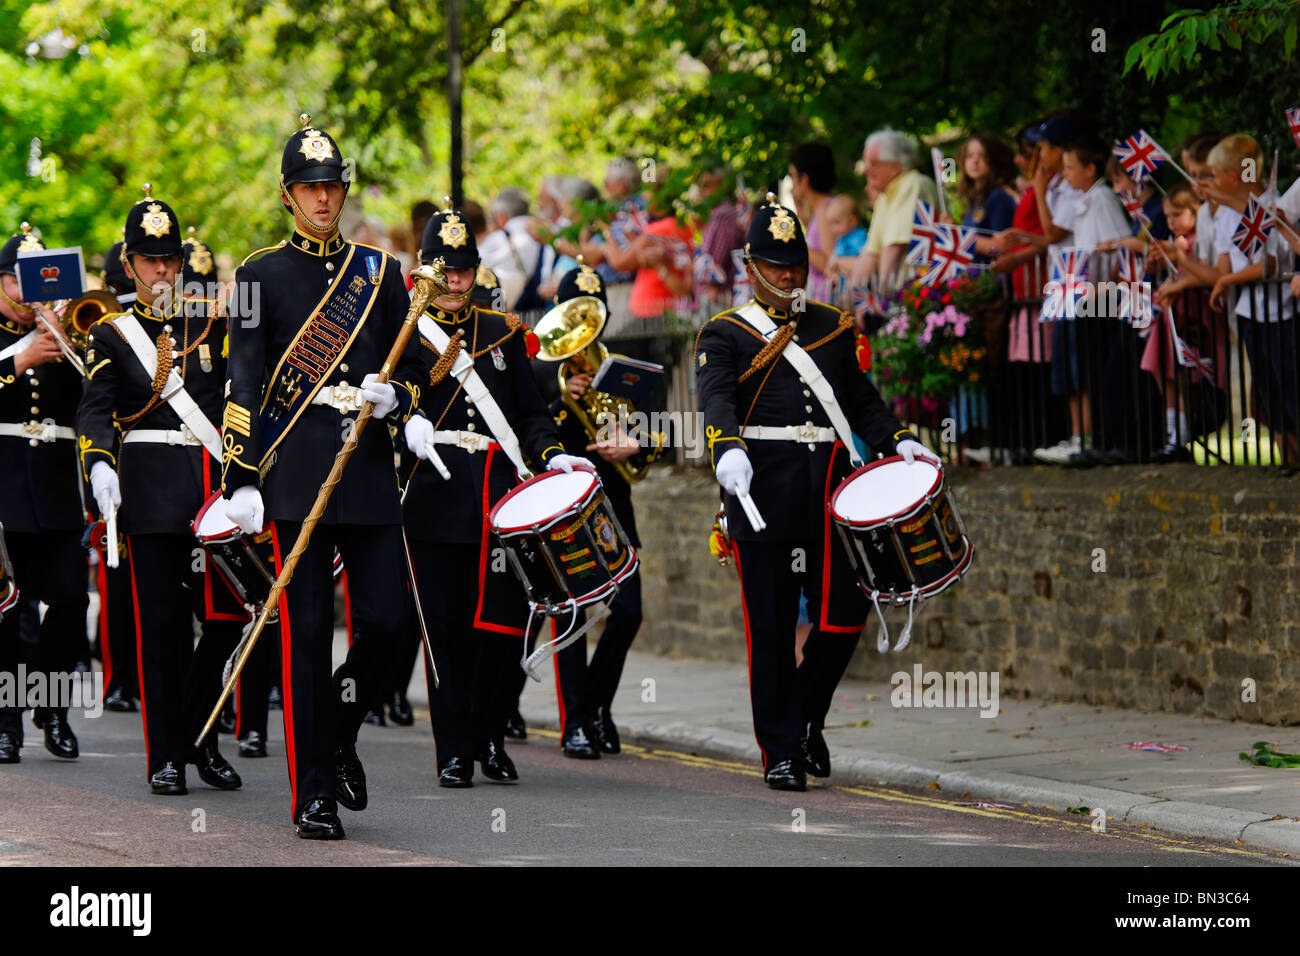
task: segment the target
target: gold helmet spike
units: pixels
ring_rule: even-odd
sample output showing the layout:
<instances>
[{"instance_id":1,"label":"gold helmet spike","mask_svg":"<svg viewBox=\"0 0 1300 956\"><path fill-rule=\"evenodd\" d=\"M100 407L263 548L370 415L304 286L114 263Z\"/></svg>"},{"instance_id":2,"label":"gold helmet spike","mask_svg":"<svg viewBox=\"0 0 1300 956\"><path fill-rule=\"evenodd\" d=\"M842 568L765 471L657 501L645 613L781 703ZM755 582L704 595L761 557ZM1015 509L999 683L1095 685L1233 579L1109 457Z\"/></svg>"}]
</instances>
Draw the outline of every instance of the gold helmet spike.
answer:
<instances>
[{"instance_id":1,"label":"gold helmet spike","mask_svg":"<svg viewBox=\"0 0 1300 956\"><path fill-rule=\"evenodd\" d=\"M30 234L32 228L29 222L24 221L20 223L20 230L22 234L26 235Z\"/></svg>"},{"instance_id":2,"label":"gold helmet spike","mask_svg":"<svg viewBox=\"0 0 1300 956\"><path fill-rule=\"evenodd\" d=\"M444 211L452 211L452 200L450 196L444 195L443 199L444 207Z\"/></svg>"},{"instance_id":3,"label":"gold helmet spike","mask_svg":"<svg viewBox=\"0 0 1300 956\"><path fill-rule=\"evenodd\" d=\"M151 195L152 185L149 181L142 184L142 188L144 195L144 199L150 199L153 197Z\"/></svg>"},{"instance_id":4,"label":"gold helmet spike","mask_svg":"<svg viewBox=\"0 0 1300 956\"><path fill-rule=\"evenodd\" d=\"M777 201L777 195L770 191L766 193L766 202L770 204L775 204Z\"/></svg>"},{"instance_id":5,"label":"gold helmet spike","mask_svg":"<svg viewBox=\"0 0 1300 956\"><path fill-rule=\"evenodd\" d=\"M191 241L195 238L196 230L195 226L191 226L187 228L187 235Z\"/></svg>"},{"instance_id":6,"label":"gold helmet spike","mask_svg":"<svg viewBox=\"0 0 1300 956\"><path fill-rule=\"evenodd\" d=\"M301 113L299 119L301 129L307 129L311 124L311 116L307 113Z\"/></svg>"}]
</instances>

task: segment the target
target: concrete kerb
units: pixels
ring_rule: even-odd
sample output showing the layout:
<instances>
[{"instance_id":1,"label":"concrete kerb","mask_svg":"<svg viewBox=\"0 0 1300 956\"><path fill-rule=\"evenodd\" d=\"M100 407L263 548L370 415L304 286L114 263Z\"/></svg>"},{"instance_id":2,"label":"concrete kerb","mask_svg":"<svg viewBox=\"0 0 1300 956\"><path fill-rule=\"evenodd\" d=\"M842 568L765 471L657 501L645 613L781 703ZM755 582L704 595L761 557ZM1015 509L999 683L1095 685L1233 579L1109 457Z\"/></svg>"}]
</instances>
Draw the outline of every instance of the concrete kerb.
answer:
<instances>
[{"instance_id":1,"label":"concrete kerb","mask_svg":"<svg viewBox=\"0 0 1300 956\"><path fill-rule=\"evenodd\" d=\"M943 795L1015 804L1062 812L1073 807L1103 808L1109 820L1138 824L1173 834L1241 842L1252 847L1300 856L1300 821L1234 809L1162 799L1139 794L996 771L979 772L941 762L923 761L897 754L859 751L854 758L834 760L833 782L923 788L936 781ZM724 730L672 722L620 725L622 739L640 746L679 750L686 748L698 756L753 763L757 773L760 756L755 741ZM544 720L541 725L557 731L555 720Z\"/></svg>"}]
</instances>

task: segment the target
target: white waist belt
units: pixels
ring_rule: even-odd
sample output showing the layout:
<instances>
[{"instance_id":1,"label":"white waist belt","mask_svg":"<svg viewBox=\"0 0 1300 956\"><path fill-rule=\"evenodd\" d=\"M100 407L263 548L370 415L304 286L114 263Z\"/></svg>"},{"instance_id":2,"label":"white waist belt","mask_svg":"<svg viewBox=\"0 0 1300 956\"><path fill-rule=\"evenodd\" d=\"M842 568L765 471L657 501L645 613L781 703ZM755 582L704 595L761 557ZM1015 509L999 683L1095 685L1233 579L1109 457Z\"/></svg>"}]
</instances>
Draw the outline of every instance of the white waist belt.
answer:
<instances>
[{"instance_id":1,"label":"white waist belt","mask_svg":"<svg viewBox=\"0 0 1300 956\"><path fill-rule=\"evenodd\" d=\"M25 423L0 423L0 436L18 437L48 442L58 439L76 440L76 431L68 426L59 426L50 421L42 422L30 421Z\"/></svg>"},{"instance_id":2,"label":"white waist belt","mask_svg":"<svg viewBox=\"0 0 1300 956\"><path fill-rule=\"evenodd\" d=\"M465 448L471 454L480 451L487 451L494 441L490 436L476 432L457 430L439 430L434 432L434 440L435 444L453 445Z\"/></svg>"},{"instance_id":3,"label":"white waist belt","mask_svg":"<svg viewBox=\"0 0 1300 956\"><path fill-rule=\"evenodd\" d=\"M122 440L123 444L136 442L188 446L192 445L197 446L203 443L186 427L182 426L181 430L143 429L133 430L124 435Z\"/></svg>"},{"instance_id":4,"label":"white waist belt","mask_svg":"<svg viewBox=\"0 0 1300 956\"><path fill-rule=\"evenodd\" d=\"M747 426L741 430L741 437L765 440L785 440L803 443L819 443L836 441L837 435L834 428L806 424L787 426Z\"/></svg>"},{"instance_id":5,"label":"white waist belt","mask_svg":"<svg viewBox=\"0 0 1300 956\"><path fill-rule=\"evenodd\" d=\"M327 405L335 407L340 413L345 414L354 411L359 411L365 402L361 387L343 384L335 386L322 386L312 398L311 405Z\"/></svg>"}]
</instances>

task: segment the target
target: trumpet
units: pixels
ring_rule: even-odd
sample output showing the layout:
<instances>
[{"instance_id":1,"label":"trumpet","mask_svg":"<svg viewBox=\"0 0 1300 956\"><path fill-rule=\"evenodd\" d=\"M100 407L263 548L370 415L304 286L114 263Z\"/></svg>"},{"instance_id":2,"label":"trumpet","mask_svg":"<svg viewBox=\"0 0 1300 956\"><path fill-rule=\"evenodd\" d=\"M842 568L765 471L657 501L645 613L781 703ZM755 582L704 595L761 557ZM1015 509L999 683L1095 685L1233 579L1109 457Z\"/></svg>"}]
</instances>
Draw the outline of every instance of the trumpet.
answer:
<instances>
[{"instance_id":1,"label":"trumpet","mask_svg":"<svg viewBox=\"0 0 1300 956\"><path fill-rule=\"evenodd\" d=\"M90 328L107 314L121 312L121 307L114 295L106 290L91 290L79 298L66 302L53 309L49 309L42 303L32 303L33 310L42 327L55 338L64 356L84 378L87 373L82 357L88 343Z\"/></svg>"},{"instance_id":2,"label":"trumpet","mask_svg":"<svg viewBox=\"0 0 1300 956\"><path fill-rule=\"evenodd\" d=\"M568 390L568 380L575 374L594 376L610 352L598 339L608 317L608 308L597 296L578 296L555 307L540 319L534 329L539 342L538 359L560 362L557 375L561 398L567 409L578 418L589 438L594 441L606 436L601 434L605 429L630 416L635 410L633 403L624 398L589 388L576 400ZM663 449L662 436L657 436L652 448L640 450L629 458L610 463L629 484L641 481Z\"/></svg>"}]
</instances>

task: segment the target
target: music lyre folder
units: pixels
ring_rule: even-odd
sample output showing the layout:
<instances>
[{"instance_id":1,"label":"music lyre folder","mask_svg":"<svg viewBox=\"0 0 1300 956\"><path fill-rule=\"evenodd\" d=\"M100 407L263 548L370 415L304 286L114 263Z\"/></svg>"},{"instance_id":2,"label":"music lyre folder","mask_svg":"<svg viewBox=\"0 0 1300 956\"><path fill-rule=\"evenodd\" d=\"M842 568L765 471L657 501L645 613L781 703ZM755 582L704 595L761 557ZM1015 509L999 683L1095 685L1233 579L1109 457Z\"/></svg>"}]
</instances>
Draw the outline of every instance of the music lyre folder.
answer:
<instances>
[{"instance_id":1,"label":"music lyre folder","mask_svg":"<svg viewBox=\"0 0 1300 956\"><path fill-rule=\"evenodd\" d=\"M636 359L623 355L609 355L602 363L591 384L591 388L627 399L639 407L652 398L656 386L663 374L664 366Z\"/></svg>"},{"instance_id":2,"label":"music lyre folder","mask_svg":"<svg viewBox=\"0 0 1300 956\"><path fill-rule=\"evenodd\" d=\"M61 300L72 300L82 296L86 288L85 266L81 246L67 248L30 250L18 253L16 267L23 300L27 302L47 302Z\"/></svg>"}]
</instances>

